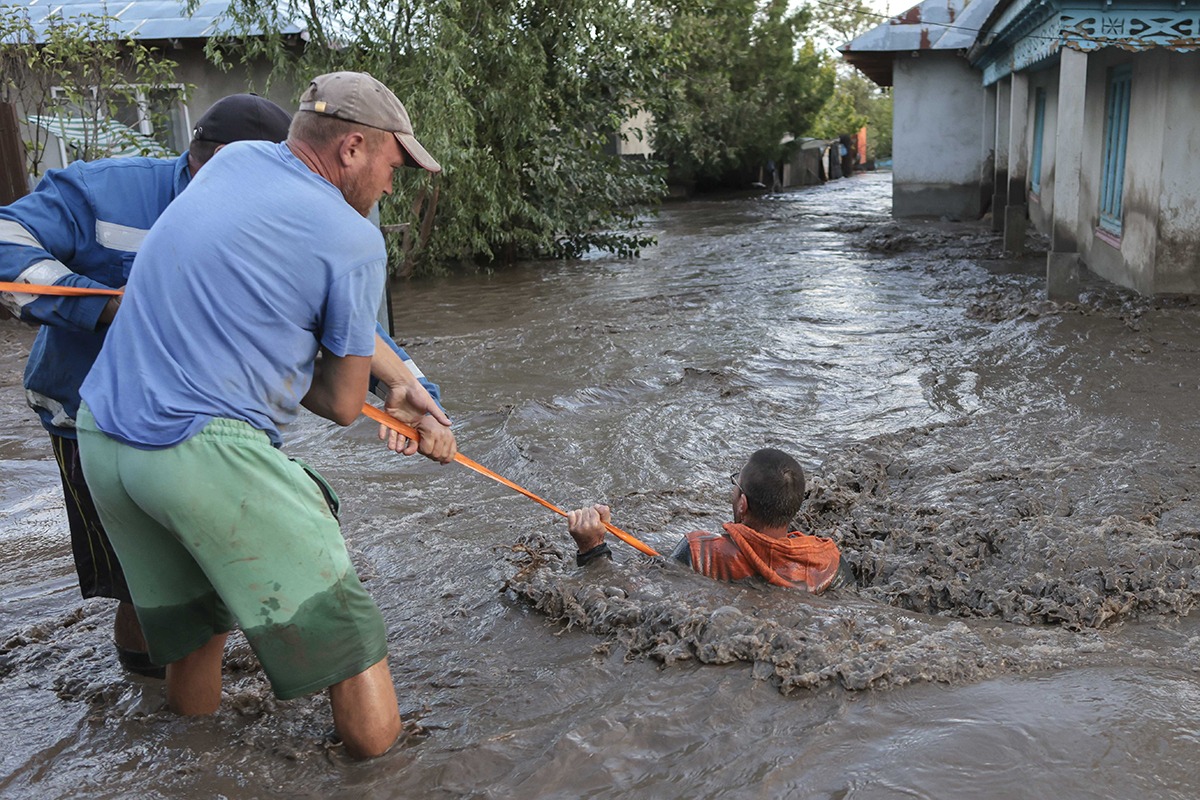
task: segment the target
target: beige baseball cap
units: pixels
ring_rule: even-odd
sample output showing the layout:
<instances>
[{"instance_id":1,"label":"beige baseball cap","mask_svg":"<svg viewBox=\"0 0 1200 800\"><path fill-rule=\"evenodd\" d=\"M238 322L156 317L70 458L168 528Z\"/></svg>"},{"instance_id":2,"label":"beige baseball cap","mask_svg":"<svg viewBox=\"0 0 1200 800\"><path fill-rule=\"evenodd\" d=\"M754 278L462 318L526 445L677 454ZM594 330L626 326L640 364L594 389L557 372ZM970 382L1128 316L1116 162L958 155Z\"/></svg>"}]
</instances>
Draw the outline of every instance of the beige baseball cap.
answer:
<instances>
[{"instance_id":1,"label":"beige baseball cap","mask_svg":"<svg viewBox=\"0 0 1200 800\"><path fill-rule=\"evenodd\" d=\"M403 105L391 90L369 74L345 71L321 75L313 79L301 97L299 110L322 114L392 132L407 155L414 164L432 173L439 173L442 168L415 138L409 116Z\"/></svg>"}]
</instances>

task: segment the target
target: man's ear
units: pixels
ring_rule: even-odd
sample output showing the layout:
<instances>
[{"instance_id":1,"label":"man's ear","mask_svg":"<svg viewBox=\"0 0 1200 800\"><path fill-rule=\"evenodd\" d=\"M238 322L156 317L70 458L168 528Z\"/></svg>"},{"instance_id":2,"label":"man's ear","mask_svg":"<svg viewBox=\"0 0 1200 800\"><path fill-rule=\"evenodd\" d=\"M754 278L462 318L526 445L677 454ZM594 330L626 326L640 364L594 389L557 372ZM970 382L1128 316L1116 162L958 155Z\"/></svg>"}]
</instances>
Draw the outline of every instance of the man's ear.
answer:
<instances>
[{"instance_id":1,"label":"man's ear","mask_svg":"<svg viewBox=\"0 0 1200 800\"><path fill-rule=\"evenodd\" d=\"M353 162L359 159L365 155L365 149L366 141L365 137L361 132L355 131L344 136L340 143L339 154L343 167L348 167Z\"/></svg>"},{"instance_id":2,"label":"man's ear","mask_svg":"<svg viewBox=\"0 0 1200 800\"><path fill-rule=\"evenodd\" d=\"M744 517L748 509L748 502L746 496L743 492L738 492L737 498L734 504L738 517Z\"/></svg>"}]
</instances>

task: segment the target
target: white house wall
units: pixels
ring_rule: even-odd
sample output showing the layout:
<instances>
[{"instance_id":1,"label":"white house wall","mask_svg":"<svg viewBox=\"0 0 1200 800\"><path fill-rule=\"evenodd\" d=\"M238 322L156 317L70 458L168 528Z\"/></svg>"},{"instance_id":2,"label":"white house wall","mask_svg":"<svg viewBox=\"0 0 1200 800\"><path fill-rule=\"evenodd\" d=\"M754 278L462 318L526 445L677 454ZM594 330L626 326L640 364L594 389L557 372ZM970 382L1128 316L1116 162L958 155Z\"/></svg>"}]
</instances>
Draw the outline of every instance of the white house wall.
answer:
<instances>
[{"instance_id":1,"label":"white house wall","mask_svg":"<svg viewBox=\"0 0 1200 800\"><path fill-rule=\"evenodd\" d=\"M1134 54L1116 48L1089 52L1083 130L1069 134L1082 137L1079 213L1074 235L1083 261L1089 269L1105 279L1143 293L1195 293L1200 291L1200 170L1195 169L1195 154L1200 151L1200 130L1195 116L1200 106L1200 57L1158 49ZM1099 207L1109 70L1124 63L1132 66L1131 102L1122 203L1122 226L1120 238L1099 230ZM1046 111L1042 158L1041 190L1038 196L1030 194L1029 215L1037 230L1050 232L1055 191L1058 73L1049 70L1031 74L1030 137L1033 131L1033 98L1036 87L1046 89ZM1067 87L1061 90L1079 91L1079 87Z\"/></svg>"},{"instance_id":2,"label":"white house wall","mask_svg":"<svg viewBox=\"0 0 1200 800\"><path fill-rule=\"evenodd\" d=\"M1156 265L1158 261L1158 223L1162 193L1164 131L1167 109L1167 88L1171 79L1167 72L1168 51L1159 49L1137 54L1132 58L1133 74L1130 101L1130 114L1122 206L1123 223L1120 250L1125 263L1126 283L1141 292L1150 293L1160 291Z\"/></svg>"},{"instance_id":3,"label":"white house wall","mask_svg":"<svg viewBox=\"0 0 1200 800\"><path fill-rule=\"evenodd\" d=\"M1115 64L1128 62L1131 54L1121 53L1121 58L1115 58L1113 51L1103 50L1088 54L1087 80L1085 90L1084 129L1081 133L1082 145L1079 202L1079 216L1075 229L1081 256L1090 269L1108 280L1127 286L1132 286L1131 280L1124 275L1125 267L1119 250L1104 239L1097 239L1094 233L1099 223L1099 200L1103 158L1103 140L1108 69Z\"/></svg>"},{"instance_id":4,"label":"white house wall","mask_svg":"<svg viewBox=\"0 0 1200 800\"><path fill-rule=\"evenodd\" d=\"M1195 54L1165 53L1170 77L1167 87L1165 106L1165 123L1162 134L1161 199L1158 226L1158 240L1155 291L1194 293L1200 292L1200 172L1197 168L1197 156L1200 152L1200 127L1197 123L1197 112L1200 108L1200 58Z\"/></svg>"},{"instance_id":5,"label":"white house wall","mask_svg":"<svg viewBox=\"0 0 1200 800\"><path fill-rule=\"evenodd\" d=\"M167 50L167 56L178 63L175 73L180 82L190 85L191 91L188 101L189 113L193 124L214 102L230 94L253 92L265 96L292 114L297 109L300 90L293 86L276 84L266 91L269 65L262 63L249 66L237 64L226 73L205 60L203 52L203 42L198 41L179 50Z\"/></svg>"},{"instance_id":6,"label":"white house wall","mask_svg":"<svg viewBox=\"0 0 1200 800\"><path fill-rule=\"evenodd\" d=\"M978 122L984 110L985 91L977 74L963 57L952 52L921 52L916 58L906 54L897 57L894 64L893 177L893 213L897 216L933 215L972 219L980 216L980 171L982 164Z\"/></svg>"},{"instance_id":7,"label":"white house wall","mask_svg":"<svg viewBox=\"0 0 1200 800\"><path fill-rule=\"evenodd\" d=\"M1038 88L1045 92L1045 100L1040 179L1040 190L1036 195L1032 193L1032 182L1035 176L1031 173L1029 177L1029 199L1028 208L1031 223L1038 231L1049 234L1052 221L1052 212L1054 199L1055 173L1054 169L1057 144L1055 133L1057 129L1058 78L1056 70L1044 70L1031 75L1029 123L1029 156L1032 171L1033 151L1037 144L1034 140L1036 120L1036 96Z\"/></svg>"}]
</instances>

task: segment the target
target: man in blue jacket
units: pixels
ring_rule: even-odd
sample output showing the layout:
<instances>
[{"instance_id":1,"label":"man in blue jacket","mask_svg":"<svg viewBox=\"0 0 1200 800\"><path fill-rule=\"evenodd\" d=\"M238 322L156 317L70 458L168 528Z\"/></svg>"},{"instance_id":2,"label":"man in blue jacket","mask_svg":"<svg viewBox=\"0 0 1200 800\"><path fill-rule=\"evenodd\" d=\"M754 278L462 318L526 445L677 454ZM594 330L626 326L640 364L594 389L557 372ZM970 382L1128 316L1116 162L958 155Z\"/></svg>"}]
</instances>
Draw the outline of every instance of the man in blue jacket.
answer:
<instances>
[{"instance_id":1,"label":"man in blue jacket","mask_svg":"<svg viewBox=\"0 0 1200 800\"><path fill-rule=\"evenodd\" d=\"M242 94L219 99L197 122L188 151L175 159L125 158L73 163L65 169L48 171L33 193L0 210L0 282L120 289L126 284L135 255L153 223L215 153L231 142L246 140L284 141L291 116L276 104L256 95ZM139 674L161 677L164 671L150 662L122 570L98 516L79 463L75 426L80 386L101 349L108 328L119 308L120 298L43 296L0 292L0 304L24 321L40 325L23 377L27 399L49 434L62 479L76 568L83 597L111 597L119 601L113 635L122 665ZM422 384L438 400L437 386L424 380L408 357L378 328L381 337L422 380Z\"/></svg>"}]
</instances>

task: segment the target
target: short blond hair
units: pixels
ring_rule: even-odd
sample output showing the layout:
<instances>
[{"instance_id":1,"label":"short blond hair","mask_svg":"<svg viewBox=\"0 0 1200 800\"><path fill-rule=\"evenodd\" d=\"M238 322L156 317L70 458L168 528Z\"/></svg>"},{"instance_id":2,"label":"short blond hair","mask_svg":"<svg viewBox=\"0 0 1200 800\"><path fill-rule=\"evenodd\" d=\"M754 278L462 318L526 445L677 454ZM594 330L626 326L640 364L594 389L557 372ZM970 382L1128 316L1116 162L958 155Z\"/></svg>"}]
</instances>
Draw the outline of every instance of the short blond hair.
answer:
<instances>
[{"instance_id":1,"label":"short blond hair","mask_svg":"<svg viewBox=\"0 0 1200 800\"><path fill-rule=\"evenodd\" d=\"M331 116L303 110L298 112L293 116L288 133L288 139L304 142L315 147L325 147L348 134L357 132L362 134L372 149L379 147L387 138L393 136L391 132L344 120Z\"/></svg>"}]
</instances>

